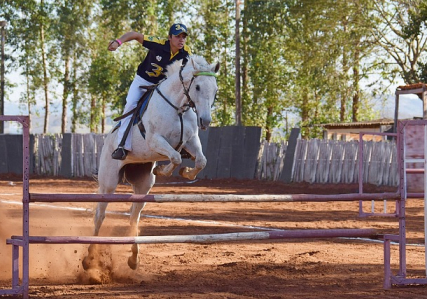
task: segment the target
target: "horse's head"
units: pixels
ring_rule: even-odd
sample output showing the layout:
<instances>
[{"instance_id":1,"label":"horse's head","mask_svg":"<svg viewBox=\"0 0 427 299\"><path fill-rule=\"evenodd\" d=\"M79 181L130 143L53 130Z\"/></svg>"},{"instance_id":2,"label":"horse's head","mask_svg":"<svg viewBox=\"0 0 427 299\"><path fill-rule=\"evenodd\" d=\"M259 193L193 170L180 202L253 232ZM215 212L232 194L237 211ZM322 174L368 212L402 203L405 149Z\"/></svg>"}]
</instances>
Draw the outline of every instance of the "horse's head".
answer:
<instances>
[{"instance_id":1,"label":"horse's head","mask_svg":"<svg viewBox=\"0 0 427 299\"><path fill-rule=\"evenodd\" d=\"M190 82L187 92L189 97L194 104L197 116L198 125L200 129L205 130L209 127L212 119L211 114L211 108L214 102L217 90L218 89L216 79L219 68L219 63L209 64L206 61L203 57L192 55L185 68L186 73L189 72L186 77Z\"/></svg>"}]
</instances>

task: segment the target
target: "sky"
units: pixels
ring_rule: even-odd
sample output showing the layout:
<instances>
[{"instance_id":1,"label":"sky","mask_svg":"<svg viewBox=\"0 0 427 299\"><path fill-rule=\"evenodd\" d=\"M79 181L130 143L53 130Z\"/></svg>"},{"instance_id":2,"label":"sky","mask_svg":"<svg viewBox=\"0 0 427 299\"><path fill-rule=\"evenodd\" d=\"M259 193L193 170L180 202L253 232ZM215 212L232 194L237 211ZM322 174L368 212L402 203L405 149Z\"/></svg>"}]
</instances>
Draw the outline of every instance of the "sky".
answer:
<instances>
[{"instance_id":1,"label":"sky","mask_svg":"<svg viewBox=\"0 0 427 299\"><path fill-rule=\"evenodd\" d=\"M408 119L416 117L423 117L423 104L421 100L415 95L399 95L399 114L398 119ZM394 119L395 107L395 95L393 94L388 97L384 107L377 105L376 110L380 111L380 118L387 118Z\"/></svg>"},{"instance_id":2,"label":"sky","mask_svg":"<svg viewBox=\"0 0 427 299\"><path fill-rule=\"evenodd\" d=\"M19 101L20 94L24 91L24 78L17 73L19 72L14 72L5 75L10 82L19 86L7 91L9 99L5 99L4 108L4 115L28 115L28 111L26 109L20 108ZM50 106L50 110L48 132L53 134L61 132L61 113L62 109L60 101L56 100ZM39 115L31 115L31 129L30 133L35 134L39 134L43 133L44 117L44 101L41 101L39 105L35 109L39 111ZM21 125L15 122L5 122L4 132L11 134L19 134L21 131ZM71 110L69 110L67 116L68 120L67 125L67 132L71 132ZM77 133L88 133L90 132L88 128L83 126L77 127ZM112 127L114 123L111 119L107 119L106 129L107 133ZM58 95L62 93L62 87L60 87L55 91ZM69 109L71 108L69 104Z\"/></svg>"}]
</instances>

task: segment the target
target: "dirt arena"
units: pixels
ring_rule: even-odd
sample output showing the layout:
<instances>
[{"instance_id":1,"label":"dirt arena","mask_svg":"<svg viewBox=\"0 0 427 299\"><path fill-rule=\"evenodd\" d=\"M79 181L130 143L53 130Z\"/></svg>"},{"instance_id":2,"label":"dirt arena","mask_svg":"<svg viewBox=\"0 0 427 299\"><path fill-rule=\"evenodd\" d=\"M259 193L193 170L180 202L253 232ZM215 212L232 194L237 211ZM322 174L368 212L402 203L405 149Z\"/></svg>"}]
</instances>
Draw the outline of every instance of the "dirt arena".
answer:
<instances>
[{"instance_id":1,"label":"dirt arena","mask_svg":"<svg viewBox=\"0 0 427 299\"><path fill-rule=\"evenodd\" d=\"M82 269L81 262L87 252L87 245L30 245L30 298L37 298L302 298L427 298L427 286L394 287L390 290L383 290L383 243L357 239L328 239L306 240L297 239L207 244L154 244L141 246L141 264L137 270L128 269L127 258L130 253L130 245L102 246L103 260L102 284L91 284L88 274ZM325 203L149 203L143 211L140 227L140 235L203 234L261 230L265 228L295 229L346 228L375 228L381 233L398 233L398 219L374 217L358 218L358 202L330 202ZM156 194L172 193L227 194L282 194L299 193L330 194L358 192L358 185L331 185L285 184L273 182L226 180L200 180L192 182L172 178L158 180L151 193ZM31 235L92 235L94 203L47 204L31 204ZM21 212L22 184L18 178L5 177L0 180L0 288L11 288L11 248L4 240L14 234L21 234ZM408 277L425 277L424 260L423 233L423 199L409 199L407 206L408 249ZM30 178L30 193L94 193L98 185L92 180L72 180L45 178ZM125 236L128 232L128 218L123 214L129 211L130 203L112 203L107 210L117 212L108 214L101 231L103 236ZM398 265L398 245L392 245L392 268L395 275ZM393 189L365 186L366 192L393 191ZM130 186L120 185L117 192L130 193Z\"/></svg>"}]
</instances>

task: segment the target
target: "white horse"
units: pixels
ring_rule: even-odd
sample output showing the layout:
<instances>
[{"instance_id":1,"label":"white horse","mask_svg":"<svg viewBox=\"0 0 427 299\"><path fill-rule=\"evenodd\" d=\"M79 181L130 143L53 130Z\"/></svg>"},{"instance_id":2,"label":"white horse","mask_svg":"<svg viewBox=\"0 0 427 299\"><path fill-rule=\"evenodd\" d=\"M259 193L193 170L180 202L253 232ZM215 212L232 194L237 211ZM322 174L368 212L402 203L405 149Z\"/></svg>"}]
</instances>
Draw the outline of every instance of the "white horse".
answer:
<instances>
[{"instance_id":1,"label":"white horse","mask_svg":"<svg viewBox=\"0 0 427 299\"><path fill-rule=\"evenodd\" d=\"M117 145L116 131L107 135L105 140L101 155L98 173L99 194L109 194L114 193L117 186L123 177L131 184L135 194L148 194L155 181L155 175L169 176L182 162L180 151L184 149L194 158L195 168L184 168L180 170L181 176L193 180L206 165L207 161L202 151L201 143L198 134L198 128L206 131L211 121L211 110L217 90L216 74L219 68L219 64L208 64L202 56L189 56L189 60L184 67L181 60L175 62L167 67L165 80L157 86L149 102L142 120L146 131L144 140L137 126L133 126L132 143L133 149L123 161L112 159L111 155ZM146 203L132 203L130 214L131 234L138 236L138 226L141 212ZM108 203L98 203L94 219L94 235L97 236L103 221ZM96 267L97 246L93 244L89 248L89 254L83 261L84 270ZM136 269L139 263L139 248L138 244L132 244L132 254L127 261L130 268ZM165 161L170 160L170 164L155 166L157 161Z\"/></svg>"}]
</instances>

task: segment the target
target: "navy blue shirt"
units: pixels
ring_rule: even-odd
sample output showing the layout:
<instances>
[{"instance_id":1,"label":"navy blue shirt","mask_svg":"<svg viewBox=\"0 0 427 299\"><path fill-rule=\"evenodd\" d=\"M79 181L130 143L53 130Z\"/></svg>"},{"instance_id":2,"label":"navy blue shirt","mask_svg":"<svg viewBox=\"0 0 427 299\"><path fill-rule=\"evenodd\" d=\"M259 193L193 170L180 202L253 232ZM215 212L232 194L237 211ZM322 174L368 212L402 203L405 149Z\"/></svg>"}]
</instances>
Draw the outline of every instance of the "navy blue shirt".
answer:
<instances>
[{"instance_id":1,"label":"navy blue shirt","mask_svg":"<svg viewBox=\"0 0 427 299\"><path fill-rule=\"evenodd\" d=\"M165 78L164 72L166 68L166 66L177 60L185 58L189 55L191 55L191 51L189 47L185 45L174 56L171 52L169 39L163 39L152 36L144 36L144 40L142 45L149 50L144 60L138 67L137 74L144 79L154 84L156 84L160 81Z\"/></svg>"}]
</instances>

